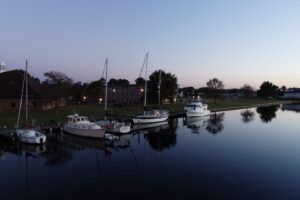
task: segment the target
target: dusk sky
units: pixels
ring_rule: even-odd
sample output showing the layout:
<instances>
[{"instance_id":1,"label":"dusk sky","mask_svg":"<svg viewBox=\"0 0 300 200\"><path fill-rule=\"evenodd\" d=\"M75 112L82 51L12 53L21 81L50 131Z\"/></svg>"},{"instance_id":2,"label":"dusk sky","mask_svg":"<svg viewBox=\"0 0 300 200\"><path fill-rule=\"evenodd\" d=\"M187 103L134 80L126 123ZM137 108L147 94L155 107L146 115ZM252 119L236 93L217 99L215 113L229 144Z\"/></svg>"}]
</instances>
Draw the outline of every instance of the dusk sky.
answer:
<instances>
[{"instance_id":1,"label":"dusk sky","mask_svg":"<svg viewBox=\"0 0 300 200\"><path fill-rule=\"evenodd\" d=\"M125 78L132 82L138 77L145 54L149 50L149 69L150 73L159 68L177 75L181 87L188 86L203 87L210 78L216 77L224 81L226 88L241 87L244 83L248 83L256 88L264 81L268 80L279 86L300 87L300 1L277 0L209 0L205 1L195 0L108 0L104 1L80 0L0 0L0 22L1 26L0 49L0 61L4 61L10 70L24 67L25 59L29 59L30 73L42 79L44 71L57 70L65 73L76 81L91 81L100 79L106 57L109 57L109 78Z\"/></svg>"}]
</instances>

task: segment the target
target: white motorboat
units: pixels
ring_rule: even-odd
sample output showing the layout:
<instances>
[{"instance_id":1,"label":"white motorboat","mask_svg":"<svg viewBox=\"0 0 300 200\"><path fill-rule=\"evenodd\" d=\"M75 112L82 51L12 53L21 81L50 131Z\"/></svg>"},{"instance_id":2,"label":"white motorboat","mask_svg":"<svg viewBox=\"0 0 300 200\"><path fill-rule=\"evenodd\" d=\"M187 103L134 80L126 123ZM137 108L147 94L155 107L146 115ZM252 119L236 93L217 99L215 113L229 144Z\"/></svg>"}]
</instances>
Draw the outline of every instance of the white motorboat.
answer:
<instances>
[{"instance_id":1,"label":"white motorboat","mask_svg":"<svg viewBox=\"0 0 300 200\"><path fill-rule=\"evenodd\" d=\"M16 133L20 141L25 143L34 144L41 144L45 143L46 139L46 135L43 134L37 130L34 129L35 127L31 125L28 121L28 72L28 62L26 59L26 63L23 81L21 92L21 96L18 114L17 125L16 124L17 130L16 128ZM21 114L23 98L24 89L25 87L25 113L26 111L25 120L25 126L28 128L26 129L18 129L19 125L20 118Z\"/></svg>"},{"instance_id":2,"label":"white motorboat","mask_svg":"<svg viewBox=\"0 0 300 200\"><path fill-rule=\"evenodd\" d=\"M63 127L63 131L64 131L71 134L84 137L100 138L104 138L105 133L105 129L104 129L95 123L90 122L87 117L83 116L79 116L78 114L73 114L75 115L71 115L67 116L68 120L68 121Z\"/></svg>"},{"instance_id":3,"label":"white motorboat","mask_svg":"<svg viewBox=\"0 0 300 200\"><path fill-rule=\"evenodd\" d=\"M169 116L169 113L167 111L159 110L152 110L150 111L146 111L140 114L136 115L133 117L132 118L134 124L140 124L155 123L162 122L167 120Z\"/></svg>"},{"instance_id":4,"label":"white motorboat","mask_svg":"<svg viewBox=\"0 0 300 200\"><path fill-rule=\"evenodd\" d=\"M184 111L185 111L187 117L199 117L206 116L210 114L210 111L208 110L208 106L207 104L203 104L199 101L195 102L193 102L186 104L188 105L184 107Z\"/></svg>"}]
</instances>

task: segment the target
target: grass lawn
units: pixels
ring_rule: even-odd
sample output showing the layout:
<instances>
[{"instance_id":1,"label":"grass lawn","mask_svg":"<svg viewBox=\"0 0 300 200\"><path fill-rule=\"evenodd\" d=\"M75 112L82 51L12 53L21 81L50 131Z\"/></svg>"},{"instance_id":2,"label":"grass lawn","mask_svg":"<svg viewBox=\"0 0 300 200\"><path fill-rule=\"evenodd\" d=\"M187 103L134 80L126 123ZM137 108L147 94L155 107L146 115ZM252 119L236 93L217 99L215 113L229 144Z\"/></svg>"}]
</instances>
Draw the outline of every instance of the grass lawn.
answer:
<instances>
[{"instance_id":1,"label":"grass lawn","mask_svg":"<svg viewBox=\"0 0 300 200\"><path fill-rule=\"evenodd\" d=\"M29 111L29 119L36 119L36 124L43 125L53 125L66 120L66 116L72 114L73 110L77 113L87 116L91 119L102 119L104 116L104 105L69 105L64 107L56 109L45 111ZM213 99L203 99L203 102L208 104L210 109L216 109L236 107L245 106L249 106L259 104L281 102L285 100L277 100L255 99L218 99L216 105ZM120 117L128 117L135 113L143 111L143 105L135 105L133 106L127 106L117 107L119 106L108 107L108 113L113 116ZM0 111L0 130L4 129L4 125L8 129L13 129L17 119L18 111L4 111ZM184 104L175 104L163 105L163 108L169 109L170 113L182 112L183 110ZM24 117L24 112L22 111L21 121L21 126L23 125ZM149 105L150 108L156 107L158 106L153 105Z\"/></svg>"}]
</instances>

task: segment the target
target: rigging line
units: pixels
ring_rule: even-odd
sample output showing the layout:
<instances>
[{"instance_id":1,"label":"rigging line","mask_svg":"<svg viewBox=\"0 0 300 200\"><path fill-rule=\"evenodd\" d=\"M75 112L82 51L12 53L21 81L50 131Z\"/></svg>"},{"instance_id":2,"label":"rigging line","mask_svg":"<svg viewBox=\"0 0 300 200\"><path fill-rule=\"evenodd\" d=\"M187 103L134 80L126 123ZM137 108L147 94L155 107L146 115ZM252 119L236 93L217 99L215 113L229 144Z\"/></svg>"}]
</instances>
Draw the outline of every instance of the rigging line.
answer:
<instances>
[{"instance_id":1,"label":"rigging line","mask_svg":"<svg viewBox=\"0 0 300 200\"><path fill-rule=\"evenodd\" d=\"M143 176L144 178L143 173L140 167L136 157L130 144L130 151L133 157L137 168L142 178Z\"/></svg>"},{"instance_id":2,"label":"rigging line","mask_svg":"<svg viewBox=\"0 0 300 200\"><path fill-rule=\"evenodd\" d=\"M101 79L104 78L105 71L106 67L106 64L104 64L102 75Z\"/></svg>"},{"instance_id":3,"label":"rigging line","mask_svg":"<svg viewBox=\"0 0 300 200\"><path fill-rule=\"evenodd\" d=\"M23 97L24 90L25 80L25 73L24 71L23 81L22 85L21 96L20 100L19 109L17 123L16 128L18 128L20 117L22 107Z\"/></svg>"},{"instance_id":4,"label":"rigging line","mask_svg":"<svg viewBox=\"0 0 300 200\"><path fill-rule=\"evenodd\" d=\"M148 61L148 56L149 52L147 52L143 62L141 72L140 71L139 78L140 78L143 72L143 70L145 66L147 59Z\"/></svg>"}]
</instances>

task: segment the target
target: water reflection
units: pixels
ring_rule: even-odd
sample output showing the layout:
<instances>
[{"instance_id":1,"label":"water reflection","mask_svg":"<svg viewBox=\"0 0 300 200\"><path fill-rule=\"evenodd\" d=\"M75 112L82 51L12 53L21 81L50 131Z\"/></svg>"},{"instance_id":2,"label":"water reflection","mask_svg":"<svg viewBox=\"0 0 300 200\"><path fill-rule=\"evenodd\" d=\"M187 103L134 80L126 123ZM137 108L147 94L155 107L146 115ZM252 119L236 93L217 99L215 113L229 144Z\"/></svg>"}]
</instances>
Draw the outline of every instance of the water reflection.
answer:
<instances>
[{"instance_id":1,"label":"water reflection","mask_svg":"<svg viewBox=\"0 0 300 200\"><path fill-rule=\"evenodd\" d=\"M188 126L186 127L192 130L192 134L193 133L199 134L201 131L201 129L204 129L206 127L208 119L210 118L206 116L207 117L193 117L184 119L184 125Z\"/></svg>"},{"instance_id":2,"label":"water reflection","mask_svg":"<svg viewBox=\"0 0 300 200\"><path fill-rule=\"evenodd\" d=\"M282 107L282 109L283 111L288 110L289 111L300 112L300 104L284 104Z\"/></svg>"},{"instance_id":3,"label":"water reflection","mask_svg":"<svg viewBox=\"0 0 300 200\"><path fill-rule=\"evenodd\" d=\"M158 129L156 128L151 130L151 128L144 136L150 147L155 150L162 151L166 149L169 149L176 146L177 142L177 137L176 132L178 121L178 119L173 119L169 121L168 126L162 126L159 131L152 131Z\"/></svg>"},{"instance_id":4,"label":"water reflection","mask_svg":"<svg viewBox=\"0 0 300 200\"><path fill-rule=\"evenodd\" d=\"M276 118L276 113L278 110L279 106L277 105L272 105L274 106L257 107L256 112L260 115L260 119L263 121L261 122L268 123L272 121L272 119Z\"/></svg>"},{"instance_id":5,"label":"water reflection","mask_svg":"<svg viewBox=\"0 0 300 200\"><path fill-rule=\"evenodd\" d=\"M247 109L246 111L243 111L239 114L241 114L242 118L241 120L245 123L248 123L254 120L255 113L254 112Z\"/></svg>"},{"instance_id":6,"label":"water reflection","mask_svg":"<svg viewBox=\"0 0 300 200\"><path fill-rule=\"evenodd\" d=\"M224 129L224 125L223 124L225 113L215 113L211 115L210 116L210 117L207 122L206 130L211 133L214 134L216 134L220 132Z\"/></svg>"}]
</instances>

